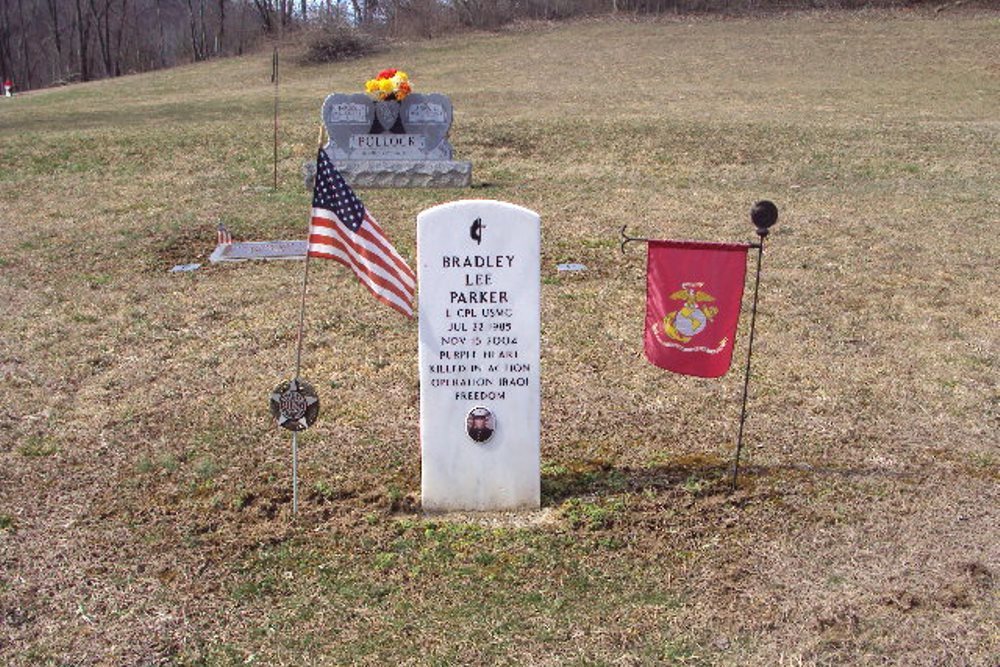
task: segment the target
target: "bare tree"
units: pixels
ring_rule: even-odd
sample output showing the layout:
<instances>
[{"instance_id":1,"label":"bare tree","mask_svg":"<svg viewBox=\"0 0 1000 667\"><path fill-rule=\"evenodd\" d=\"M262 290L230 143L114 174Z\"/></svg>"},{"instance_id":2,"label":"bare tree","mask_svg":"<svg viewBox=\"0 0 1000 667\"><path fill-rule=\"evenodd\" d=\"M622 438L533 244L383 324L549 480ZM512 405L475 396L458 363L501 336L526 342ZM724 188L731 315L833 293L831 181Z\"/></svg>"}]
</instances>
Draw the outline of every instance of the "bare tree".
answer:
<instances>
[{"instance_id":1,"label":"bare tree","mask_svg":"<svg viewBox=\"0 0 1000 667\"><path fill-rule=\"evenodd\" d=\"M114 61L111 28L112 20L111 16L112 0L89 0L90 13L93 19L102 63L106 76L117 76L121 73L116 70L116 65Z\"/></svg>"},{"instance_id":2,"label":"bare tree","mask_svg":"<svg viewBox=\"0 0 1000 667\"><path fill-rule=\"evenodd\" d=\"M282 0L280 7L276 0L0 0L0 76L11 78L21 90L76 78L84 80L169 66L186 59L201 60L208 57L243 52L258 36L279 25L282 17L289 23L294 9L297 21L301 6L292 0ZM319 0L306 0L306 15L314 14Z\"/></svg>"},{"instance_id":3,"label":"bare tree","mask_svg":"<svg viewBox=\"0 0 1000 667\"><path fill-rule=\"evenodd\" d=\"M18 18L21 30L21 49L23 61L23 78L27 85L30 85L32 78L32 61L29 50L28 39L28 30L29 22L25 19L24 4L24 0L17 0L18 8Z\"/></svg>"},{"instance_id":4,"label":"bare tree","mask_svg":"<svg viewBox=\"0 0 1000 667\"><path fill-rule=\"evenodd\" d=\"M267 32L270 33L276 30L275 13L275 8L272 0L253 0L254 5L263 24Z\"/></svg>"},{"instance_id":5,"label":"bare tree","mask_svg":"<svg viewBox=\"0 0 1000 667\"><path fill-rule=\"evenodd\" d=\"M186 0L188 9L192 55L195 61L200 61L205 58L204 47L204 31L199 31L198 26L198 14L195 10L194 4L194 0ZM202 6L205 0L201 0ZM198 39L201 34L202 40Z\"/></svg>"},{"instance_id":6,"label":"bare tree","mask_svg":"<svg viewBox=\"0 0 1000 667\"><path fill-rule=\"evenodd\" d=\"M13 68L13 59L10 49L10 40L11 30L6 3L0 3L0 75L5 80L9 79L14 75Z\"/></svg>"},{"instance_id":7,"label":"bare tree","mask_svg":"<svg viewBox=\"0 0 1000 667\"><path fill-rule=\"evenodd\" d=\"M80 79L88 82L91 78L91 73L89 57L89 49L91 25L90 20L90 14L85 10L81 0L75 0L75 7L76 11L75 20L75 25L77 40L77 50Z\"/></svg>"},{"instance_id":8,"label":"bare tree","mask_svg":"<svg viewBox=\"0 0 1000 667\"><path fill-rule=\"evenodd\" d=\"M46 0L46 4L48 11L48 15L51 21L51 32L54 46L56 51L55 58L52 69L54 78L58 79L62 77L64 59L62 37L59 20L60 16L58 4L58 0Z\"/></svg>"},{"instance_id":9,"label":"bare tree","mask_svg":"<svg viewBox=\"0 0 1000 667\"><path fill-rule=\"evenodd\" d=\"M226 0L219 0L218 5L218 24L216 33L214 53L218 55L224 47L224 40L226 17Z\"/></svg>"},{"instance_id":10,"label":"bare tree","mask_svg":"<svg viewBox=\"0 0 1000 667\"><path fill-rule=\"evenodd\" d=\"M126 23L129 7L129 0L121 0L120 11L114 50L115 77L122 75L122 50L126 29Z\"/></svg>"}]
</instances>

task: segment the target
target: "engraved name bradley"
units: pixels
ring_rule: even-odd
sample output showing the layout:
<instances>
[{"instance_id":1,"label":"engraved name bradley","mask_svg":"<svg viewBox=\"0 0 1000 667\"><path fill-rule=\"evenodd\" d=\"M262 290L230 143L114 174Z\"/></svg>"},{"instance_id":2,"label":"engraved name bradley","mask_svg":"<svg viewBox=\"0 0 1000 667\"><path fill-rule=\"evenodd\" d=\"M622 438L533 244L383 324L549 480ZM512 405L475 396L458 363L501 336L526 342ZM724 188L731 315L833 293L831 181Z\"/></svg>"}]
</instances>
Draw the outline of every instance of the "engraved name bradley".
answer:
<instances>
[{"instance_id":1,"label":"engraved name bradley","mask_svg":"<svg viewBox=\"0 0 1000 667\"><path fill-rule=\"evenodd\" d=\"M485 289L494 284L494 275L488 272L478 273L473 271L464 273L464 286L484 289L453 290L449 291L449 304L509 304L509 293L505 290L497 290ZM442 257L442 268L483 270L512 268L515 255L469 255L463 256L447 255ZM485 316L510 316L510 309L494 309L488 314L486 308L481 312ZM446 316L450 316L450 311L446 311Z\"/></svg>"}]
</instances>

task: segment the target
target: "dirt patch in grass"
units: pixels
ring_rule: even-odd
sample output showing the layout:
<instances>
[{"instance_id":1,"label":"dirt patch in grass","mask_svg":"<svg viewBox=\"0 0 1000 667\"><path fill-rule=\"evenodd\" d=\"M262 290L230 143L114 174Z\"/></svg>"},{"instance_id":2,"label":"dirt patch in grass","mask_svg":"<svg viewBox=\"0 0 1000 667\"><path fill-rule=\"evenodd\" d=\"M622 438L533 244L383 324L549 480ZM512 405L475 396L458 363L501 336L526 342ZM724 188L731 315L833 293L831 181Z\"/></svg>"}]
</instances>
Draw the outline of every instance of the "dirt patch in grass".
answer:
<instances>
[{"instance_id":1,"label":"dirt patch in grass","mask_svg":"<svg viewBox=\"0 0 1000 667\"><path fill-rule=\"evenodd\" d=\"M208 256L215 247L216 235L216 229L207 225L170 230L155 240L156 252L155 256L157 266L171 266L207 260Z\"/></svg>"}]
</instances>

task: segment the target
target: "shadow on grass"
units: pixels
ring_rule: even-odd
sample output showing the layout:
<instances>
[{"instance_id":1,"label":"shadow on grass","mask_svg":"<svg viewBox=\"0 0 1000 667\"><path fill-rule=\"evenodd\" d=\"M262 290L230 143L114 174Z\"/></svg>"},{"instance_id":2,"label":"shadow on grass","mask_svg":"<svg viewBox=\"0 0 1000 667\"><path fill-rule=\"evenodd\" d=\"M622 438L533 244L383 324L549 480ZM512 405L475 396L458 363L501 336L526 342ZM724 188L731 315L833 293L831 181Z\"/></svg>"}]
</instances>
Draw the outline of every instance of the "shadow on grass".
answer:
<instances>
[{"instance_id":1,"label":"shadow on grass","mask_svg":"<svg viewBox=\"0 0 1000 667\"><path fill-rule=\"evenodd\" d=\"M644 468L616 467L609 463L600 461L590 461L577 464L546 466L542 472L542 505L557 505L570 498L581 496L599 496L650 490L682 489L695 493L708 491L717 492L728 490L728 477L731 473L731 463L716 457L700 455L688 455L666 464Z\"/></svg>"},{"instance_id":2,"label":"shadow on grass","mask_svg":"<svg viewBox=\"0 0 1000 667\"><path fill-rule=\"evenodd\" d=\"M642 468L616 467L608 462L594 461L575 464L546 466L542 469L542 505L558 505L571 498L586 496L602 496L651 490L680 490L693 495L711 495L733 492L732 484L733 462L713 456L696 454L679 457L666 464ZM737 490L744 490L759 480L767 478L873 478L917 482L922 474L914 470L896 470L883 467L843 467L797 463L767 466L741 464L739 472Z\"/></svg>"}]
</instances>

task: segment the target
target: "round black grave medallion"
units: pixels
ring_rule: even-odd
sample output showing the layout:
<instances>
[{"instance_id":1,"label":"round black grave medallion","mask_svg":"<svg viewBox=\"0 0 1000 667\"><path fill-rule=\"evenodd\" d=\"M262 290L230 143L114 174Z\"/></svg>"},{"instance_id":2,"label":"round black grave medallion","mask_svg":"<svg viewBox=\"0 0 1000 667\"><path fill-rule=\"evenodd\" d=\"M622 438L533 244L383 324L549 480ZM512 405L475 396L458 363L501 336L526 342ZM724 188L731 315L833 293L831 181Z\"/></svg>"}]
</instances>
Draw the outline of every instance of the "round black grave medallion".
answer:
<instances>
[{"instance_id":1,"label":"round black grave medallion","mask_svg":"<svg viewBox=\"0 0 1000 667\"><path fill-rule=\"evenodd\" d=\"M296 378L290 381L281 383L270 393L270 412L280 426L293 431L303 431L315 422L319 413L319 398L313 386Z\"/></svg>"}]
</instances>

